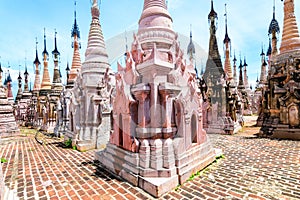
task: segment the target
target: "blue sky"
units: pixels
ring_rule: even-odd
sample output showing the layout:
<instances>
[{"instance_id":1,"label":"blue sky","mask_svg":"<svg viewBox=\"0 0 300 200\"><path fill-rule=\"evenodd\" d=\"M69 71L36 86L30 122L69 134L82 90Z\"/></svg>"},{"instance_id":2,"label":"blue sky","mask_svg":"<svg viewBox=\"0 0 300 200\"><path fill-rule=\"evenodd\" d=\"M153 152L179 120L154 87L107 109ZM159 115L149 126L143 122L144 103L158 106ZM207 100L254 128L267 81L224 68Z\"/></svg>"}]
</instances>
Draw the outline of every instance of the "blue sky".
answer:
<instances>
[{"instance_id":1,"label":"blue sky","mask_svg":"<svg viewBox=\"0 0 300 200\"><path fill-rule=\"evenodd\" d=\"M38 48L40 61L43 48L43 29L46 28L47 42L47 49L50 54L54 48L54 28L57 32L58 44L58 49L61 54L61 61L60 66L64 76L68 60L71 65L73 49L71 47L71 31L74 20L74 0L0 0L0 59L2 66L5 70L9 62L11 74L14 82L14 93L17 89L16 78L18 76L19 66L20 64L22 73L24 73L25 57L28 58L26 64L31 75L31 81L34 81L33 67L32 63L35 57L35 38L37 37L39 43ZM224 56L222 40L224 39L224 15L225 11L224 4L227 3L228 17L228 25L229 35L232 41L232 50L235 50L238 57L239 52L247 57L249 77L251 82L255 82L257 75L260 71L260 58L262 41L267 49L268 45L268 27L272 18L273 0L253 0L249 1L243 0L215 0L214 5L215 9L219 16L217 33L219 45L219 50L223 60ZM169 10L174 22L173 27L175 31L188 36L190 29L192 23L193 38L196 43L200 45L203 49L208 50L209 32L209 27L207 17L210 10L210 0L168 0ZM102 0L101 7L101 23L105 39L109 41L109 39L119 34L124 34L125 30L135 30L142 10L143 4L143 0ZM81 53L81 58L84 62L84 55L86 47L89 28L91 20L90 10L91 0L77 0L77 21L80 29L82 46ZM282 30L283 22L283 4L280 0L276 0L276 17ZM300 5L296 0L295 4L298 26L300 23ZM49 64L51 76L52 76L53 66L52 56L50 56ZM186 47L182 46L185 52ZM205 63L206 59L201 62ZM281 39L281 33L279 39Z\"/></svg>"}]
</instances>

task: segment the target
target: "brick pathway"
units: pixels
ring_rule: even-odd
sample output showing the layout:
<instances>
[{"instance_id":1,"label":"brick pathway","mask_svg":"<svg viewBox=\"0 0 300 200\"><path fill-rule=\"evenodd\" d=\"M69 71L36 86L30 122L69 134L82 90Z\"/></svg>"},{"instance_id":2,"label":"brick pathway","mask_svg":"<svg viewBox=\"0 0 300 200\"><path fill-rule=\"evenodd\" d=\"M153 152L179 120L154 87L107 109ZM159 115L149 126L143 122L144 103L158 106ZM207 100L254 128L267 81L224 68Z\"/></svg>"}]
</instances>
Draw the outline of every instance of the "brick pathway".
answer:
<instances>
[{"instance_id":1,"label":"brick pathway","mask_svg":"<svg viewBox=\"0 0 300 200\"><path fill-rule=\"evenodd\" d=\"M300 142L283 140L259 139L252 135L259 129L255 128L246 128L242 133L234 136L216 135L209 135L215 147L223 149L225 157L207 168L192 180L165 195L160 199L300 199ZM92 151L82 153L72 149L64 148L60 139L47 139L45 145L41 145L36 142L33 134L22 137L2 140L0 144L0 157L6 158L8 162L2 164L6 187L16 191L20 199L126 199L151 199L152 197L138 188L132 186L104 170L99 163L93 162L94 152Z\"/></svg>"}]
</instances>

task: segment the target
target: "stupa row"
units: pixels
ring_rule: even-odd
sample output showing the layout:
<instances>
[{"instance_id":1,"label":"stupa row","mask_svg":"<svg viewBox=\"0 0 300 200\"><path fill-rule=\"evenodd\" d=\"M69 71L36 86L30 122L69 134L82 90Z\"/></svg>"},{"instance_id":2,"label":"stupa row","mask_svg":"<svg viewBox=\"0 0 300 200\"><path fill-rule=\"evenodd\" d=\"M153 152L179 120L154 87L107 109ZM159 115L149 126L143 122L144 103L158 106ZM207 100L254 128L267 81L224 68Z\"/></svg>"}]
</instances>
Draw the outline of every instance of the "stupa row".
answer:
<instances>
[{"instance_id":1,"label":"stupa row","mask_svg":"<svg viewBox=\"0 0 300 200\"><path fill-rule=\"evenodd\" d=\"M58 63L60 55L55 37L55 48L52 52L54 65L53 82L50 81L48 66L48 53L46 47L46 35L44 39L43 64L44 68L41 83L40 78L38 51L34 63L36 67L33 91L28 90L28 72L23 73L26 80L22 91L22 76L19 76L19 89L15 104L15 114L17 122L22 125L34 127L63 136L81 151L92 149L105 149L96 153L95 157L107 168L131 183L140 187L157 197L187 180L190 175L203 168L213 161L218 153L210 143L207 133L234 134L240 130L244 123L243 115L250 115L257 110L259 114L258 124L262 125L261 135L275 137L298 138L299 120L298 74L300 41L294 13L294 0L285 0L285 15L283 36L279 53L277 53L277 29L275 13L269 31L272 35L272 44L268 53L269 69L267 73L266 55L262 52L261 78L254 94L251 89L248 82L246 58L242 63L241 57L239 68L235 54L231 68L230 51L231 41L228 30L226 16L224 45L225 49L225 61L223 66L218 48L216 33L217 14L212 0L208 17L210 24L210 33L208 57L205 70L198 74L195 62L195 46L191 36L187 51L188 63L184 58L184 52L179 45L178 36L172 28L173 20L168 11L165 0L144 0L144 6L139 22L139 28L134 37L131 49L125 49L126 61L124 66L118 63L118 71L114 73L109 63L99 17L100 13L97 0L93 0L91 11L92 18L85 57L85 61L81 63L80 52L80 34L76 19L76 11L72 32L74 53L71 68L67 67L67 85L63 88ZM6 78L3 98L9 97L3 101L5 106L11 98L10 80Z\"/></svg>"}]
</instances>

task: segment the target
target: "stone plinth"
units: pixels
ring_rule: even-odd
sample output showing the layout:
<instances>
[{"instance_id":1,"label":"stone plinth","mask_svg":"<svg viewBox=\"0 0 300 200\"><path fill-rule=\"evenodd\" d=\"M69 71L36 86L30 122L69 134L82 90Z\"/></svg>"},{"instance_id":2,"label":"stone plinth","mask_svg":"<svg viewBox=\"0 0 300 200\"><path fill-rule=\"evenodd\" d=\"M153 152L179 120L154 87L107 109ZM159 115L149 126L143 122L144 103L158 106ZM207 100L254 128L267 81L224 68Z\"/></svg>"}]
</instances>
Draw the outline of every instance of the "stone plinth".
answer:
<instances>
[{"instance_id":1,"label":"stone plinth","mask_svg":"<svg viewBox=\"0 0 300 200\"><path fill-rule=\"evenodd\" d=\"M150 149L157 148L149 144L155 145L156 140L144 140L139 153L130 152L111 144L108 144L104 152L96 152L95 159L100 161L104 166L114 173L120 176L130 183L143 189L152 195L158 197L167 192L175 188L178 184L182 184L193 174L204 168L215 160L216 152L208 143L200 145L196 145L183 153L179 154L176 154L180 147L178 148L182 142L183 138L177 138L172 141L171 139L167 140L162 140L158 139L161 146L160 150L156 151L160 156L160 160L153 159L152 157L157 158L157 156L150 153ZM171 142L175 142L172 144L167 144Z\"/></svg>"}]
</instances>

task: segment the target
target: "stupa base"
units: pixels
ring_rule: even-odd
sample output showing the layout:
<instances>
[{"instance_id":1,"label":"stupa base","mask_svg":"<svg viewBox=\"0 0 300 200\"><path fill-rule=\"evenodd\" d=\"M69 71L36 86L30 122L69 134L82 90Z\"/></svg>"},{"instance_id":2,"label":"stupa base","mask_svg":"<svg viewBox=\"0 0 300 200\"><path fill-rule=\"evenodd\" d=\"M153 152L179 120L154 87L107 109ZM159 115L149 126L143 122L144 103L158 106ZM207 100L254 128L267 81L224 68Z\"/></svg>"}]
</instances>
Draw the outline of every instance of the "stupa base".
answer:
<instances>
[{"instance_id":1,"label":"stupa base","mask_svg":"<svg viewBox=\"0 0 300 200\"><path fill-rule=\"evenodd\" d=\"M95 153L95 160L98 160L105 168L124 179L133 185L139 187L155 197L159 197L173 189L178 185L184 183L192 175L206 167L215 160L218 151L212 148L208 141L200 145L194 144L185 152L180 155L175 156L175 152L163 153L162 157L166 158L174 155L175 159L173 164L167 165L165 160L158 161L156 158L151 158L149 163L145 165L145 159L142 154L127 151L115 145L109 143L104 151L99 151ZM152 163L159 166L166 166L154 170Z\"/></svg>"}]
</instances>

